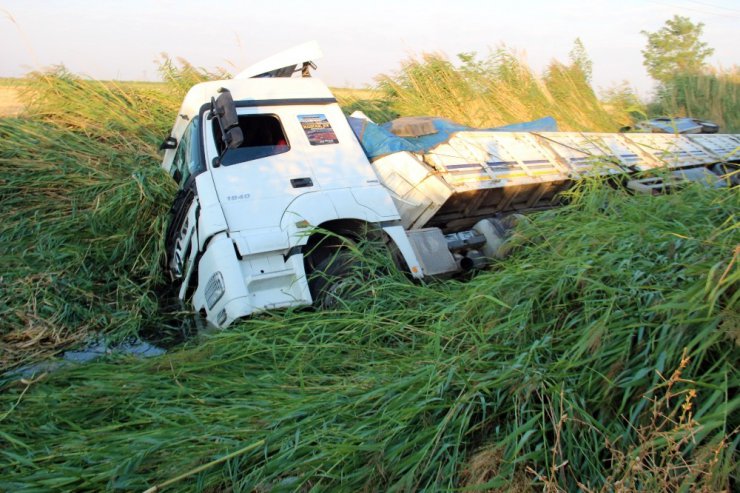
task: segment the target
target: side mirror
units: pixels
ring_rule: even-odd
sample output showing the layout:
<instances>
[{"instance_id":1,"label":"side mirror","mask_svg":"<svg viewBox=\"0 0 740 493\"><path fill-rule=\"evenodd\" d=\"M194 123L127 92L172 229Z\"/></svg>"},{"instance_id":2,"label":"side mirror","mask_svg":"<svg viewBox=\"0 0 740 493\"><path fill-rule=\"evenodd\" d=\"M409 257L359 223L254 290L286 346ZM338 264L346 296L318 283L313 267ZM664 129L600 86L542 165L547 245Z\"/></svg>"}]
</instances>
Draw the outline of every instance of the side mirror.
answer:
<instances>
[{"instance_id":1,"label":"side mirror","mask_svg":"<svg viewBox=\"0 0 740 493\"><path fill-rule=\"evenodd\" d=\"M159 150L177 149L177 139L171 136L166 137L159 147Z\"/></svg>"},{"instance_id":2,"label":"side mirror","mask_svg":"<svg viewBox=\"0 0 740 493\"><path fill-rule=\"evenodd\" d=\"M243 134L238 123L238 116L236 112L236 107L230 92L225 89L220 89L221 93L215 100L212 100L212 108L221 128L222 136L223 141L228 149L234 149L239 147L243 141Z\"/></svg>"}]
</instances>

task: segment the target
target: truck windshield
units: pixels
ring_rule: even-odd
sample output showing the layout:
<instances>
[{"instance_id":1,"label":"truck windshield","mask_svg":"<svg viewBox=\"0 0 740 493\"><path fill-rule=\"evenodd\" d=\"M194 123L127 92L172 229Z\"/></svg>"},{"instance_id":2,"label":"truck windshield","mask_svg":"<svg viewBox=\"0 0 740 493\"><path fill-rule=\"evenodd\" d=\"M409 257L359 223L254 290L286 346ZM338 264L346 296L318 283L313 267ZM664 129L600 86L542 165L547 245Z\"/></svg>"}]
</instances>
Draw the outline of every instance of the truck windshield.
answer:
<instances>
[{"instance_id":1,"label":"truck windshield","mask_svg":"<svg viewBox=\"0 0 740 493\"><path fill-rule=\"evenodd\" d=\"M221 161L222 165L227 166L284 153L290 150L290 146L286 138L279 119L276 115L268 114L264 115L242 115L238 117L239 126L243 133L244 139L240 147L227 151ZM217 120L213 119L213 132L216 148L220 151L224 150L225 145L221 137L221 131Z\"/></svg>"}]
</instances>

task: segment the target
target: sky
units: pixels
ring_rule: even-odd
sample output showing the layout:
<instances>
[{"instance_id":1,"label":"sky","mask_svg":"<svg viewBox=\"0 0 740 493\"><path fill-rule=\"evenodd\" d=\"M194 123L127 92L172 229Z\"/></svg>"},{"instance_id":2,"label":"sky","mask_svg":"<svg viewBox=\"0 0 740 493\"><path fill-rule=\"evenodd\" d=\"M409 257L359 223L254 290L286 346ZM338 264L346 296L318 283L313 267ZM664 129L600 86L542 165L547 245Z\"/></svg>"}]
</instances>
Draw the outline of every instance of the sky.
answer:
<instances>
[{"instance_id":1,"label":"sky","mask_svg":"<svg viewBox=\"0 0 740 493\"><path fill-rule=\"evenodd\" d=\"M367 2L324 0L199 1L193 0L0 0L0 77L18 77L30 71L61 64L74 73L98 79L158 80L157 63L162 53L187 60L194 65L210 69L222 67L233 73L277 52L313 39L319 42L324 53L315 75L334 87L370 87L378 74L394 74L405 60L429 51L445 54L452 60L460 52L476 52L483 56L504 45L521 56L534 70L541 73L553 58L565 62L576 38L580 38L593 62L593 84L597 90L606 89L626 80L645 98L654 86L642 64L646 38L640 31L657 31L667 20L677 14L705 24L703 40L716 50L708 63L728 67L740 64L740 0L417 0L372 0Z\"/></svg>"}]
</instances>

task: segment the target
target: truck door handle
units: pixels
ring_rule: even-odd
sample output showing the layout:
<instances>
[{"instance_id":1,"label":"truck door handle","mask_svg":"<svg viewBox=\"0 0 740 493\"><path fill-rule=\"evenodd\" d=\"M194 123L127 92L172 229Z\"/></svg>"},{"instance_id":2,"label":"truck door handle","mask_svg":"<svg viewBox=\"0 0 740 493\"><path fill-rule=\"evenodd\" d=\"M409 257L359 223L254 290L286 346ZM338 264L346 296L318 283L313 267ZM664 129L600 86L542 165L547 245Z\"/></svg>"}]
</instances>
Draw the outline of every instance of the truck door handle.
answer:
<instances>
[{"instance_id":1,"label":"truck door handle","mask_svg":"<svg viewBox=\"0 0 740 493\"><path fill-rule=\"evenodd\" d=\"M303 178L299 178L291 179L290 181L293 188L298 188L309 187L313 186L312 178L308 177L301 177Z\"/></svg>"}]
</instances>

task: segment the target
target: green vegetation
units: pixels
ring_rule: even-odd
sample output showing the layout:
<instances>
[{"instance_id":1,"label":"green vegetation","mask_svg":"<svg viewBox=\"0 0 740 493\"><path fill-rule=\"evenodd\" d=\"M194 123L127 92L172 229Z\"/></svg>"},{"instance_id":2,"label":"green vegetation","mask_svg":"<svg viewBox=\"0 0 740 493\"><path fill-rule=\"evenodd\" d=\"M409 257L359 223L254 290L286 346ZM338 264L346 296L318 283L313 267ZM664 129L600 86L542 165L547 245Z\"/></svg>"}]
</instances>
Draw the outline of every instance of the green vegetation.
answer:
<instances>
[{"instance_id":1,"label":"green vegetation","mask_svg":"<svg viewBox=\"0 0 740 493\"><path fill-rule=\"evenodd\" d=\"M740 70L736 65L729 69L714 69L706 66L705 59L715 51L700 39L703 28L703 23L694 24L687 17L675 16L666 22L664 27L653 33L642 31L648 40L648 45L643 51L644 63L650 75L660 83L654 101L648 105L649 116L686 116L711 120L719 124L723 132L735 133L740 131Z\"/></svg>"},{"instance_id":2,"label":"green vegetation","mask_svg":"<svg viewBox=\"0 0 740 493\"><path fill-rule=\"evenodd\" d=\"M650 105L650 113L656 115L681 115L709 119L719 124L722 132L731 133L740 133L740 66L733 69L702 74L684 74L676 75L671 81L660 88L656 102Z\"/></svg>"},{"instance_id":3,"label":"green vegetation","mask_svg":"<svg viewBox=\"0 0 740 493\"><path fill-rule=\"evenodd\" d=\"M543 78L539 78L525 65L507 50L498 50L482 61L474 54L460 54L462 66L456 66L441 55L432 54L407 61L397 75L381 77L380 85L393 110L400 115L423 115L444 116L460 123L483 128L553 116L562 130L616 131L615 118L606 111L596 97L579 64L564 65L557 62L552 62Z\"/></svg>"},{"instance_id":4,"label":"green vegetation","mask_svg":"<svg viewBox=\"0 0 740 493\"><path fill-rule=\"evenodd\" d=\"M600 99L605 109L612 115L614 115L615 121L619 122L621 126L630 126L647 118L648 112L646 104L639 98L630 84L626 81L623 81L601 92Z\"/></svg>"},{"instance_id":5,"label":"green vegetation","mask_svg":"<svg viewBox=\"0 0 740 493\"><path fill-rule=\"evenodd\" d=\"M641 31L646 36L648 44L642 52L644 57L644 64L651 76L656 80L663 83L669 82L677 75L701 73L705 66L705 59L715 51L700 39L703 29L703 23L693 24L689 18L676 15L671 19L667 20L664 27L655 32Z\"/></svg>"},{"instance_id":6,"label":"green vegetation","mask_svg":"<svg viewBox=\"0 0 740 493\"><path fill-rule=\"evenodd\" d=\"M0 77L0 87L4 87L11 86L15 87L16 86L20 83L22 83L23 79L9 78Z\"/></svg>"},{"instance_id":7,"label":"green vegetation","mask_svg":"<svg viewBox=\"0 0 740 493\"><path fill-rule=\"evenodd\" d=\"M582 73L586 82L591 83L592 75L593 63L589 56L581 39L576 37L573 47L569 53L569 57L571 64L579 68Z\"/></svg>"},{"instance_id":8,"label":"green vegetation","mask_svg":"<svg viewBox=\"0 0 740 493\"><path fill-rule=\"evenodd\" d=\"M737 479L740 337L737 192L695 186L661 197L637 196L588 181L571 192L568 206L532 216L517 228L514 255L467 282L450 281L415 284L386 267L384 258L364 259L385 274L357 282L359 296L332 311L278 311L243 321L227 331L200 337L149 361L122 357L24 378L5 372L0 393L0 489L10 491L65 491L140 490L163 484L171 491L284 491L303 490L443 491L466 487L491 490L610 491L721 490ZM99 331L114 339L145 332L166 332L184 318L161 310L161 235L174 187L158 166L157 144L169 129L185 89L213 74L165 60L161 69L166 87L135 87L81 80L63 72L32 75L27 82L28 117L0 120L0 145L3 259L1 325L3 370L39 359ZM399 75L383 79L385 110L442 115L462 122L489 125L553 114L573 128L614 125L574 67L553 64L543 83L511 58L501 55L490 62L467 57L459 69L437 55L407 63ZM496 109L497 121L484 119Z\"/></svg>"},{"instance_id":9,"label":"green vegetation","mask_svg":"<svg viewBox=\"0 0 740 493\"><path fill-rule=\"evenodd\" d=\"M32 117L0 119L0 200L3 204L0 234L3 240L2 323L0 330L3 346L0 364L4 368L40 357L85 337L90 332L102 331L117 337L138 333L147 320L158 322L157 301L151 290L159 274L159 235L173 188L153 164L157 158L155 143L161 138L174 111L158 93L112 87L92 81L83 81L63 72L51 74L33 74L27 81L27 91L33 91L29 111Z\"/></svg>"},{"instance_id":10,"label":"green vegetation","mask_svg":"<svg viewBox=\"0 0 740 493\"><path fill-rule=\"evenodd\" d=\"M0 369L41 358L99 331L117 340L150 329L160 332L163 318L154 287L161 282L160 262L162 229L174 190L174 183L158 168L158 145L169 130L183 96L192 84L217 76L199 71L183 61L178 67L166 59L160 68L167 90L160 85L105 82L82 80L60 69L51 73L32 73L24 82L28 117L0 119L0 200L3 204L0 236L3 240L2 315Z\"/></svg>"},{"instance_id":11,"label":"green vegetation","mask_svg":"<svg viewBox=\"0 0 740 493\"><path fill-rule=\"evenodd\" d=\"M603 189L578 192L571 206L537 216L518 231L519 254L470 281L414 285L396 274L362 284L359 299L338 310L323 312L277 312L249 321L153 361L123 359L89 365L8 386L0 398L3 409L0 487L14 492L55 487L67 490L141 489L158 484L246 447L244 452L183 481L173 490L266 490L273 486L352 490L450 490L476 477L494 488L511 482L549 484L570 491L580 482L594 491L607 484L657 491L696 483L712 491L727 487L738 441L738 313L737 224L733 214L740 205L737 194L692 187L678 194L652 198ZM471 461L482 454L489 459L474 467Z\"/></svg>"}]
</instances>

